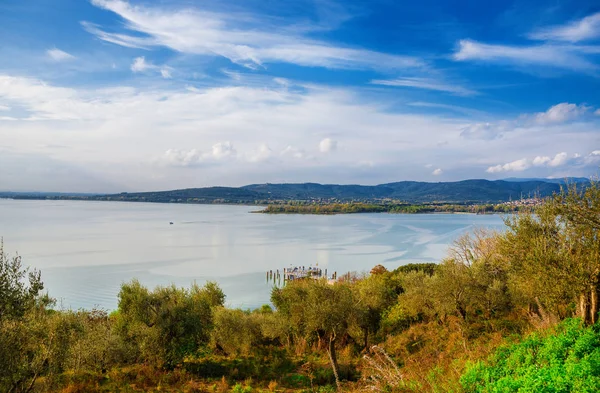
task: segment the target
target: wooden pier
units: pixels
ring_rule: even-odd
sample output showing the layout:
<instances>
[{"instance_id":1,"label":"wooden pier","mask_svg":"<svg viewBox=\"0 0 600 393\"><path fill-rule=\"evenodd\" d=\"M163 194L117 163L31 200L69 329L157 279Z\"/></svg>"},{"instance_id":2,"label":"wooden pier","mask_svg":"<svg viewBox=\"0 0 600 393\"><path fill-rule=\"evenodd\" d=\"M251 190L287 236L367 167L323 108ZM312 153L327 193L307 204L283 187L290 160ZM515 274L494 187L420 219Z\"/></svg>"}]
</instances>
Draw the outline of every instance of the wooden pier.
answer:
<instances>
[{"instance_id":1,"label":"wooden pier","mask_svg":"<svg viewBox=\"0 0 600 393\"><path fill-rule=\"evenodd\" d=\"M337 279L337 272L335 272L329 277L328 274L327 269L322 269L317 266L291 266L293 267L284 268L281 272L278 269L274 271L273 270L267 271L267 281L280 282L282 278L284 282L302 279L319 279L326 278L328 281Z\"/></svg>"}]
</instances>

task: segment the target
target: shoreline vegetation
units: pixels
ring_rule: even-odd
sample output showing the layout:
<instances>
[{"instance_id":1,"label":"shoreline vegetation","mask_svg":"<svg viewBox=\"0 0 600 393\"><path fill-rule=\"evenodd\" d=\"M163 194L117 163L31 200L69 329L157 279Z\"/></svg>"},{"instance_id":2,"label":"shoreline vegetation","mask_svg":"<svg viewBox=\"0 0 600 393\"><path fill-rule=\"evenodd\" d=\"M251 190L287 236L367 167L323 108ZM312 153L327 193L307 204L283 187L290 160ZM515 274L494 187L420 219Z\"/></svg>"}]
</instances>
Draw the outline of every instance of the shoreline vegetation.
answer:
<instances>
[{"instance_id":1,"label":"shoreline vegetation","mask_svg":"<svg viewBox=\"0 0 600 393\"><path fill-rule=\"evenodd\" d=\"M283 201L256 201L256 203L247 202L231 202L220 200L215 200L211 202L193 201L158 201L139 199L129 199L100 196L96 197L84 196L48 196L28 195L6 196L0 195L0 199L27 200L74 201L119 202L142 203L165 203L188 204L217 205L229 206L233 205L262 207L264 209L250 211L250 213L275 214L294 214L323 215L373 213L412 214L444 213L451 214L491 214L514 213L520 210L533 208L542 204L544 199L538 198L530 198L517 201L492 204L448 203L432 203L412 204L399 201L365 202L357 201L339 202Z\"/></svg>"},{"instance_id":2,"label":"shoreline vegetation","mask_svg":"<svg viewBox=\"0 0 600 393\"><path fill-rule=\"evenodd\" d=\"M323 215L342 214L375 213L416 214L437 213L487 214L500 213L513 213L526 206L531 207L535 204L525 205L493 204L422 204L388 203L376 204L372 203L350 202L348 203L326 203L322 204L310 203L301 203L269 204L262 210L254 211L251 213L276 214L300 214Z\"/></svg>"},{"instance_id":3,"label":"shoreline vegetation","mask_svg":"<svg viewBox=\"0 0 600 393\"><path fill-rule=\"evenodd\" d=\"M182 288L173 285L148 288L136 280L121 284L117 310L59 310L45 291L41 272L24 267L19 255L7 256L0 241L0 391L15 393L143 392L214 393L435 393L600 392L600 241L600 187L594 183L583 189L573 186L532 209L525 209L505 218L505 232L475 231L456 240L440 263L403 265L391 271L379 264L367 274L347 273L336 279L297 279L272 288L270 304L254 310L227 308L225 292L214 282Z\"/></svg>"}]
</instances>

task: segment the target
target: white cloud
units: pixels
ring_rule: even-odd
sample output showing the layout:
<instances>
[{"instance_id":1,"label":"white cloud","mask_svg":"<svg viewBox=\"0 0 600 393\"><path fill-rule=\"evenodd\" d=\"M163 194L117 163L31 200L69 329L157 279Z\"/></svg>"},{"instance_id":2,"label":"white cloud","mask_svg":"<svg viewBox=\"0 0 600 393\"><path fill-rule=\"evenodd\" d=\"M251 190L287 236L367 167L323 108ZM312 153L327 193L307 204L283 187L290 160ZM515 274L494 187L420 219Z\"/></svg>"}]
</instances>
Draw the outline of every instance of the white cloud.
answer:
<instances>
[{"instance_id":1,"label":"white cloud","mask_svg":"<svg viewBox=\"0 0 600 393\"><path fill-rule=\"evenodd\" d=\"M561 166L567 163L568 159L568 155L565 151L560 153L556 154L554 158L551 158L547 156L538 156L533 159L532 164L534 166L543 166L556 167ZM573 158L577 158L580 156L576 153Z\"/></svg>"},{"instance_id":2,"label":"white cloud","mask_svg":"<svg viewBox=\"0 0 600 393\"><path fill-rule=\"evenodd\" d=\"M477 94L477 92L458 85L443 82L428 78L419 78L415 77L413 78L401 78L390 80L372 80L370 83L380 85L398 87L408 87L445 92L462 96L468 96Z\"/></svg>"},{"instance_id":3,"label":"white cloud","mask_svg":"<svg viewBox=\"0 0 600 393\"><path fill-rule=\"evenodd\" d=\"M172 75L170 70L166 68L161 68L163 69L160 69L161 76L166 79L168 79L172 78Z\"/></svg>"},{"instance_id":4,"label":"white cloud","mask_svg":"<svg viewBox=\"0 0 600 393\"><path fill-rule=\"evenodd\" d=\"M505 121L500 121L495 123L479 123L471 124L465 127L461 131L461 138L469 139L492 140L501 137L503 133L513 128L511 122Z\"/></svg>"},{"instance_id":5,"label":"white cloud","mask_svg":"<svg viewBox=\"0 0 600 393\"><path fill-rule=\"evenodd\" d=\"M164 164L174 166L189 167L216 162L235 157L237 153L230 141L225 142L220 142L213 145L211 150L205 152L195 149L186 150L172 149L168 149L164 154L160 161Z\"/></svg>"},{"instance_id":6,"label":"white cloud","mask_svg":"<svg viewBox=\"0 0 600 393\"><path fill-rule=\"evenodd\" d=\"M542 28L535 31L529 35L530 38L538 40L551 40L573 42L583 41L600 37L600 12L598 12L578 20L572 21L566 24Z\"/></svg>"},{"instance_id":7,"label":"white cloud","mask_svg":"<svg viewBox=\"0 0 600 393\"><path fill-rule=\"evenodd\" d=\"M486 170L489 173L496 173L510 171L523 171L531 167L531 165L528 160L524 158L507 163L502 165L498 165L490 167Z\"/></svg>"},{"instance_id":8,"label":"white cloud","mask_svg":"<svg viewBox=\"0 0 600 393\"><path fill-rule=\"evenodd\" d=\"M446 104L430 102L417 101L408 103L406 105L414 107L433 108L446 110L458 113L472 117L481 117L487 115L486 112L462 106Z\"/></svg>"},{"instance_id":9,"label":"white cloud","mask_svg":"<svg viewBox=\"0 0 600 393\"><path fill-rule=\"evenodd\" d=\"M0 105L0 111L9 111L11 108L7 106L3 105Z\"/></svg>"},{"instance_id":10,"label":"white cloud","mask_svg":"<svg viewBox=\"0 0 600 393\"><path fill-rule=\"evenodd\" d=\"M301 149L292 146L288 146L281 151L280 155L283 156L289 156L298 159L307 158L307 156L305 152Z\"/></svg>"},{"instance_id":11,"label":"white cloud","mask_svg":"<svg viewBox=\"0 0 600 393\"><path fill-rule=\"evenodd\" d=\"M580 118L583 115L591 108L584 105L580 105L569 103L560 103L550 108L545 112L539 113L534 116L535 123L544 125L545 124L551 124L562 123Z\"/></svg>"},{"instance_id":12,"label":"white cloud","mask_svg":"<svg viewBox=\"0 0 600 393\"><path fill-rule=\"evenodd\" d=\"M172 78L171 70L169 67L165 66L160 67L151 63L146 60L144 56L136 57L130 67L131 71L135 73L143 73L151 71L155 72L159 72L164 79L168 79Z\"/></svg>"},{"instance_id":13,"label":"white cloud","mask_svg":"<svg viewBox=\"0 0 600 393\"><path fill-rule=\"evenodd\" d=\"M236 155L236 151L231 142L228 141L224 142L220 142L212 146L212 157L218 160Z\"/></svg>"},{"instance_id":14,"label":"white cloud","mask_svg":"<svg viewBox=\"0 0 600 393\"><path fill-rule=\"evenodd\" d=\"M586 59L586 55L590 50L590 48L550 44L523 46L515 46L480 43L469 39L459 40L459 48L453 55L453 59L457 61L466 61L471 60L484 62L497 63L513 64L521 66L527 66L536 65L540 66L592 73L598 70L598 66L593 62Z\"/></svg>"},{"instance_id":15,"label":"white cloud","mask_svg":"<svg viewBox=\"0 0 600 393\"><path fill-rule=\"evenodd\" d=\"M196 9L167 10L163 8L137 5L133 6L123 0L92 0L92 5L114 12L126 20L126 29L148 35L144 37L127 34L107 33L97 26L87 22L83 24L87 31L106 41L127 47L146 48L161 46L183 53L210 56L222 56L235 63L252 68L261 67L268 62L282 62L308 66L315 66L331 68L374 68L378 69L417 68L424 66L424 62L416 57L391 55L365 50L337 46L306 37L306 32L290 26L273 25L273 19L259 17L255 15L213 12Z\"/></svg>"},{"instance_id":16,"label":"white cloud","mask_svg":"<svg viewBox=\"0 0 600 393\"><path fill-rule=\"evenodd\" d=\"M262 162L268 160L272 155L272 151L267 144L261 144L256 150L250 153L247 159L250 162Z\"/></svg>"},{"instance_id":17,"label":"white cloud","mask_svg":"<svg viewBox=\"0 0 600 393\"><path fill-rule=\"evenodd\" d=\"M600 109L598 109L593 113L596 115L600 116Z\"/></svg>"},{"instance_id":18,"label":"white cloud","mask_svg":"<svg viewBox=\"0 0 600 393\"><path fill-rule=\"evenodd\" d=\"M141 56L134 59L134 61L131 65L131 71L136 72L143 72L149 69L154 67L154 66L146 62L145 57Z\"/></svg>"},{"instance_id":19,"label":"white cloud","mask_svg":"<svg viewBox=\"0 0 600 393\"><path fill-rule=\"evenodd\" d=\"M432 175L437 176L441 175L443 174L443 170L440 168L435 169L432 173Z\"/></svg>"},{"instance_id":20,"label":"white cloud","mask_svg":"<svg viewBox=\"0 0 600 393\"><path fill-rule=\"evenodd\" d=\"M337 147L337 141L334 140L330 138L324 138L319 144L319 151L322 153L327 153L335 151Z\"/></svg>"},{"instance_id":21,"label":"white cloud","mask_svg":"<svg viewBox=\"0 0 600 393\"><path fill-rule=\"evenodd\" d=\"M57 62L61 62L75 59L75 56L72 55L68 53L57 48L52 48L54 49L47 49L46 53L53 61Z\"/></svg>"},{"instance_id":22,"label":"white cloud","mask_svg":"<svg viewBox=\"0 0 600 393\"><path fill-rule=\"evenodd\" d=\"M545 156L538 156L531 160L525 158L513 161L505 164L501 164L489 167L486 171L489 173L496 173L514 171L514 172L523 171L533 167L559 167L567 164L569 160L568 155L565 151L557 154L552 158ZM577 156L572 157L577 159Z\"/></svg>"},{"instance_id":23,"label":"white cloud","mask_svg":"<svg viewBox=\"0 0 600 393\"><path fill-rule=\"evenodd\" d=\"M195 149L188 150L168 149L164 154L163 158L166 164L170 165L179 166L191 166L199 164L203 161L203 154Z\"/></svg>"},{"instance_id":24,"label":"white cloud","mask_svg":"<svg viewBox=\"0 0 600 393\"><path fill-rule=\"evenodd\" d=\"M579 120L586 120L585 115L589 112L591 108L585 105L579 105L565 102L550 107L547 111L530 114L523 114L512 120L502 120L495 122L477 123L469 124L462 129L460 134L464 139L483 140L493 140L501 137L506 133L519 129L528 129L536 127L548 127L555 126Z\"/></svg>"},{"instance_id":25,"label":"white cloud","mask_svg":"<svg viewBox=\"0 0 600 393\"><path fill-rule=\"evenodd\" d=\"M80 23L84 29L88 32L94 35L101 40L125 47L131 48L144 49L148 49L153 43L145 37L138 37L122 34L104 32L95 24L88 22L84 21Z\"/></svg>"},{"instance_id":26,"label":"white cloud","mask_svg":"<svg viewBox=\"0 0 600 393\"><path fill-rule=\"evenodd\" d=\"M551 158L547 156L538 156L534 158L533 162L532 162L534 166L544 166L548 164L551 160Z\"/></svg>"},{"instance_id":27,"label":"white cloud","mask_svg":"<svg viewBox=\"0 0 600 393\"><path fill-rule=\"evenodd\" d=\"M558 153L548 164L548 166L552 167L556 167L561 166L567 163L568 159L568 156L566 152L561 152L563 153Z\"/></svg>"}]
</instances>

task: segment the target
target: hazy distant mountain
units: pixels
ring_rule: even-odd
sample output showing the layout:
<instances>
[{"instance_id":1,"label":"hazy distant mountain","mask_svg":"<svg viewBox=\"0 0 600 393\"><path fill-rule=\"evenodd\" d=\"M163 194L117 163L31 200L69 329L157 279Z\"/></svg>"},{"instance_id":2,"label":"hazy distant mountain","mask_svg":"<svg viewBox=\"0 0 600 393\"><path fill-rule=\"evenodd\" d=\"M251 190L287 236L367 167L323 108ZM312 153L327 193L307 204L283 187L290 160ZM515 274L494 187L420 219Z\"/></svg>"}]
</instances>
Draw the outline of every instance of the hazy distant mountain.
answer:
<instances>
[{"instance_id":1,"label":"hazy distant mountain","mask_svg":"<svg viewBox=\"0 0 600 393\"><path fill-rule=\"evenodd\" d=\"M50 193L26 194L0 194L0 196L24 199L70 199L93 200L130 201L172 203L266 203L270 201L379 201L391 199L413 203L435 202L454 203L495 203L537 196L545 197L559 191L561 183L558 179L521 179L492 181L479 179L454 182L439 182L435 183L408 181L383 184L373 186L306 183L274 184L254 184L241 187L217 187L195 188L165 191L127 193L104 195L58 195ZM587 179L573 178L577 181L587 181Z\"/></svg>"},{"instance_id":2,"label":"hazy distant mountain","mask_svg":"<svg viewBox=\"0 0 600 393\"><path fill-rule=\"evenodd\" d=\"M510 182L521 182L536 181L540 181L557 184L587 183L591 180L589 178L581 177L554 178L520 178L512 177L503 179L502 180Z\"/></svg>"},{"instance_id":3,"label":"hazy distant mountain","mask_svg":"<svg viewBox=\"0 0 600 393\"><path fill-rule=\"evenodd\" d=\"M561 189L557 184L539 181L514 182L479 180L467 180L456 182L444 182L434 183L407 181L383 184L375 186L347 185L325 185L313 183L289 184L265 184L249 185L241 188L268 195L273 199L294 200L327 199L354 200L370 200L393 199L411 202L479 202L498 202L536 195L547 196Z\"/></svg>"}]
</instances>

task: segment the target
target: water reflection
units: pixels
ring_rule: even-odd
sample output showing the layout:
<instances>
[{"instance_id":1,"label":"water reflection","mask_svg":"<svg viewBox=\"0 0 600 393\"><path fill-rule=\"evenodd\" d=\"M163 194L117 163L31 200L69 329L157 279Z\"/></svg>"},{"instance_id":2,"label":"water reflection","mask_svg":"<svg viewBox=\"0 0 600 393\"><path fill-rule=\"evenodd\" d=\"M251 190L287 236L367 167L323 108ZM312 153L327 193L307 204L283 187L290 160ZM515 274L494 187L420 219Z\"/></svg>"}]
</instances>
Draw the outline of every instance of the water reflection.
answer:
<instances>
[{"instance_id":1,"label":"water reflection","mask_svg":"<svg viewBox=\"0 0 600 393\"><path fill-rule=\"evenodd\" d=\"M484 216L457 214L415 215L371 214L326 216L249 214L257 208L245 206L229 206L60 201L22 201L0 200L0 236L4 236L6 251L21 253L25 263L42 269L44 281L52 296L62 299L63 306L76 308L98 306L114 310L120 284L135 277L148 286L174 284L186 287L195 280L200 284L210 279L218 281L227 295L227 301L230 306L256 307L269 301L270 286L265 283L264 272L294 265L316 264L330 272L367 271L378 263L390 268L414 261L436 261L443 257L449 243L462 233L476 226L499 228L503 226L501 216Z\"/></svg>"}]
</instances>

